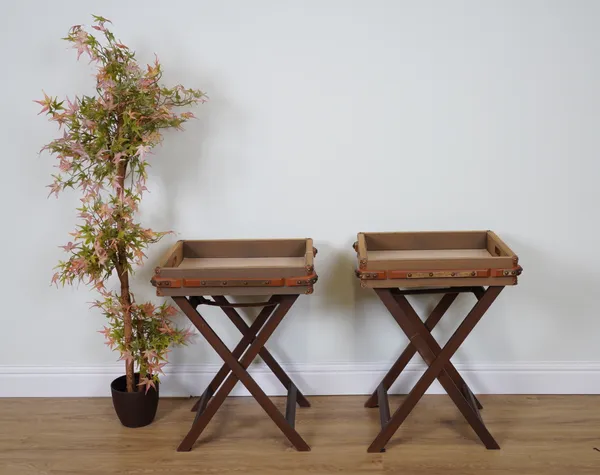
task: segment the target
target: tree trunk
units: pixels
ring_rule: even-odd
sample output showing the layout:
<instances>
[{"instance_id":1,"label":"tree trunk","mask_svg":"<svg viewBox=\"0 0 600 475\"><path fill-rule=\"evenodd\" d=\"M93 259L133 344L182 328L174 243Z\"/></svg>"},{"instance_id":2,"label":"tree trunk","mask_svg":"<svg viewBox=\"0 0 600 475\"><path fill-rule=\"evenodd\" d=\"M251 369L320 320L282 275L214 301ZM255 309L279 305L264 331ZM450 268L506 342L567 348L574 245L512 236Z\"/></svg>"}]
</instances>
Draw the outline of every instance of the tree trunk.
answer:
<instances>
[{"instance_id":1,"label":"tree trunk","mask_svg":"<svg viewBox=\"0 0 600 475\"><path fill-rule=\"evenodd\" d=\"M116 266L121 286L121 291L120 298L123 311L124 333L125 344L126 350L132 354L131 345L133 338L133 325L131 313L131 297L129 285L129 276L127 268L127 259L125 243L118 243L118 265ZM127 392L133 392L137 391L134 378L134 360L126 361L125 367L126 371L126 384ZM118 180L121 187L120 191L123 192L125 185L125 178L127 165L127 161L123 160L119 165L118 170ZM122 228L122 215L118 220L118 227Z\"/></svg>"},{"instance_id":2,"label":"tree trunk","mask_svg":"<svg viewBox=\"0 0 600 475\"><path fill-rule=\"evenodd\" d=\"M129 289L129 276L127 270L122 265L121 268L119 277L121 284L121 293L120 298L123 309L124 331L125 346L131 353L131 345L133 337L133 327L130 306L131 308L131 297ZM133 392L137 390L134 379L134 363L132 359L131 361L126 361L125 367L126 371L126 382L127 392Z\"/></svg>"}]
</instances>

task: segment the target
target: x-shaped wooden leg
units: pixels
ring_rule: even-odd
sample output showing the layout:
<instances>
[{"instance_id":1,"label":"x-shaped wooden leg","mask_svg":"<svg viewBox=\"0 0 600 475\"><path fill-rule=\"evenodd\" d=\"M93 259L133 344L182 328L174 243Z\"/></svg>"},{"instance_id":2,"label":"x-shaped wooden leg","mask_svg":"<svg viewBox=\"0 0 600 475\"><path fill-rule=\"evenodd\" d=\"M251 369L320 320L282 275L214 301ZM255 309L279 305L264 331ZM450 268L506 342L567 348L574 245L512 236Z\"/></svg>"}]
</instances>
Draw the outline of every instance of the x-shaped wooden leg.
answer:
<instances>
[{"instance_id":1,"label":"x-shaped wooden leg","mask_svg":"<svg viewBox=\"0 0 600 475\"><path fill-rule=\"evenodd\" d=\"M368 452L382 452L385 446L433 382L437 378L462 414L488 449L499 449L498 445L483 423L474 401L469 401L464 389L457 387L456 383L444 369L448 367L449 361L500 293L504 287L489 287L484 293L442 349L403 295L394 295L391 289L374 289L388 310L396 320L419 353L428 365L427 369L400 406L390 418L385 416L389 414L386 395L382 388L378 393L380 402L382 429L369 447Z\"/></svg>"},{"instance_id":2,"label":"x-shaped wooden leg","mask_svg":"<svg viewBox=\"0 0 600 475\"><path fill-rule=\"evenodd\" d=\"M241 381L248 390L298 451L307 451L311 449L294 428L295 409L297 390L293 383L288 392L288 402L286 410L287 418L281 413L247 371L247 368L258 354L298 297L297 295L278 296L279 305L271 315L266 317L266 322L239 361L207 323L186 297L172 297L176 303L224 361L231 371L219 389L208 402L201 402L197 415L190 430L178 448L178 451L189 451L238 381Z\"/></svg>"},{"instance_id":3,"label":"x-shaped wooden leg","mask_svg":"<svg viewBox=\"0 0 600 475\"><path fill-rule=\"evenodd\" d=\"M271 314L274 308L277 304L277 297L273 296L269 301L269 305L264 307L249 327L244 320L234 308L226 306L230 303L225 296L213 296L213 300L217 303L225 306L221 308L242 334L244 336L232 352L233 356L239 359L250 344L254 341L257 333ZM229 367L225 363L217 373L200 398L192 408L192 412L197 412L203 403L209 402L207 401L215 392L230 372ZM259 355L288 391L293 384L289 377L271 354L265 346L260 350ZM300 407L310 407L310 403L302 393L298 390L297 395L297 402Z\"/></svg>"},{"instance_id":4,"label":"x-shaped wooden leg","mask_svg":"<svg viewBox=\"0 0 600 475\"><path fill-rule=\"evenodd\" d=\"M387 392L417 352L416 348L410 341L405 349L401 354L372 394L365 403L365 407L373 408L378 406L378 392L382 389ZM454 292L450 291L442 297L425 322L425 326L430 333L432 331L455 300L458 295L459 291ZM478 409L482 409L483 407L450 361L443 369L459 388L464 388L469 398L473 400ZM478 299L481 297L477 289L468 289L474 293Z\"/></svg>"}]
</instances>

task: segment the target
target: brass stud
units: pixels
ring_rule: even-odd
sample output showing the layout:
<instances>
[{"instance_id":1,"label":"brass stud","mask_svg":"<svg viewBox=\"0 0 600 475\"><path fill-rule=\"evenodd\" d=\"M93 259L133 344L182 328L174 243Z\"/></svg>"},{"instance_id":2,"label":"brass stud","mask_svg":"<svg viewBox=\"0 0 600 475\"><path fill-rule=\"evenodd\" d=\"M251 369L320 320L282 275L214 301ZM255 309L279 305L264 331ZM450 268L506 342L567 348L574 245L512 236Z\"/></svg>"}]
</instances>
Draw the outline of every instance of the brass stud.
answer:
<instances>
[{"instance_id":1,"label":"brass stud","mask_svg":"<svg viewBox=\"0 0 600 475\"><path fill-rule=\"evenodd\" d=\"M407 275L408 277L412 277L412 273L408 273Z\"/></svg>"},{"instance_id":2,"label":"brass stud","mask_svg":"<svg viewBox=\"0 0 600 475\"><path fill-rule=\"evenodd\" d=\"M430 277L433 277L434 274L431 272L429 274Z\"/></svg>"},{"instance_id":3,"label":"brass stud","mask_svg":"<svg viewBox=\"0 0 600 475\"><path fill-rule=\"evenodd\" d=\"M223 285L227 285L227 281L223 281L222 283Z\"/></svg>"},{"instance_id":4,"label":"brass stud","mask_svg":"<svg viewBox=\"0 0 600 475\"><path fill-rule=\"evenodd\" d=\"M267 285L268 285L272 282L268 280L264 283Z\"/></svg>"},{"instance_id":5,"label":"brass stud","mask_svg":"<svg viewBox=\"0 0 600 475\"><path fill-rule=\"evenodd\" d=\"M472 277L476 276L476 272L474 270L472 273L471 271L471 276L474 276Z\"/></svg>"},{"instance_id":6,"label":"brass stud","mask_svg":"<svg viewBox=\"0 0 600 475\"><path fill-rule=\"evenodd\" d=\"M452 277L455 277L456 275L455 271L454 273L453 271L451 274Z\"/></svg>"},{"instance_id":7,"label":"brass stud","mask_svg":"<svg viewBox=\"0 0 600 475\"><path fill-rule=\"evenodd\" d=\"M300 279L299 281L298 279L297 284L300 285L301 283Z\"/></svg>"},{"instance_id":8,"label":"brass stud","mask_svg":"<svg viewBox=\"0 0 600 475\"><path fill-rule=\"evenodd\" d=\"M204 286L206 285L206 282L205 281L201 281L201 285Z\"/></svg>"},{"instance_id":9,"label":"brass stud","mask_svg":"<svg viewBox=\"0 0 600 475\"><path fill-rule=\"evenodd\" d=\"M244 280L243 285L248 285L248 283L249 282L245 281Z\"/></svg>"}]
</instances>

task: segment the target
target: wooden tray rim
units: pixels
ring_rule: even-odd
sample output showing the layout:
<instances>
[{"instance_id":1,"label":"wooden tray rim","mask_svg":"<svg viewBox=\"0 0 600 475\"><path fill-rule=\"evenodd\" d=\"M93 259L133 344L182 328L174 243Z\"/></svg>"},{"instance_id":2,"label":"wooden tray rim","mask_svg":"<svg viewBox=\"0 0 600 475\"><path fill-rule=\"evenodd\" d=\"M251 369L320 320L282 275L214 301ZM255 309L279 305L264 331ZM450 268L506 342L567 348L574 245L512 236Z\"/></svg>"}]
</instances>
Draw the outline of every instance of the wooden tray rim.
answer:
<instances>
[{"instance_id":1,"label":"wooden tray rim","mask_svg":"<svg viewBox=\"0 0 600 475\"><path fill-rule=\"evenodd\" d=\"M237 293L237 289L253 289L252 292L261 292L257 289L277 289L279 293L284 288L291 293L312 293L312 288L318 277L314 270L314 258L317 251L314 247L312 238L283 238L279 239L218 239L196 240L178 240L165 254L155 269L155 274L150 281L157 289L157 295L169 295L176 288L189 289L189 295L194 295L194 292L210 292L227 290L228 294ZM305 243L305 251L303 255L293 256L303 258L303 266L278 267L260 266L247 268L241 267L225 267L183 268L178 267L184 258L184 243L256 243L263 244L288 242L298 244ZM208 281L223 281L223 287L208 287ZM203 283L201 288L198 282L194 285L186 285L186 281L198 281ZM254 287L250 281L265 281L258 287ZM288 287L297 287L292 292ZM280 281L282 285L274 285Z\"/></svg>"},{"instance_id":2,"label":"wooden tray rim","mask_svg":"<svg viewBox=\"0 0 600 475\"><path fill-rule=\"evenodd\" d=\"M489 285L515 285L522 269L518 264L518 257L498 235L490 230L472 230L468 231L417 231L395 232L359 232L354 246L358 260L357 276L361 281L361 287L398 287L400 282L403 286L417 287L431 285L441 285L468 286L476 280ZM472 257L412 257L393 259L369 259L369 254L367 240L368 236L408 236L412 237L420 235L434 236L457 235L477 234L485 237L489 257L476 256ZM432 278L410 278L412 273L421 275L427 272ZM489 250L493 244L495 252L500 251L504 255L493 255ZM465 276L465 270L473 271L473 276ZM429 250L415 247L410 250ZM444 249L457 249L452 246Z\"/></svg>"}]
</instances>

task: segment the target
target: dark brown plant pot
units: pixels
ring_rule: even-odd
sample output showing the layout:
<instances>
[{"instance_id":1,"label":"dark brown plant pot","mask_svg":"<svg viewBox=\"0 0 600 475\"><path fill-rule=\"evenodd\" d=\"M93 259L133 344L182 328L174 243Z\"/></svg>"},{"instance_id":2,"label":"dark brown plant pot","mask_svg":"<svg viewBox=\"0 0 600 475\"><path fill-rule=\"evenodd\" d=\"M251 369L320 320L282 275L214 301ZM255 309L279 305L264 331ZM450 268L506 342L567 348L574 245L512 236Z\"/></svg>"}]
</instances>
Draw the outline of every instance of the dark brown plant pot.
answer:
<instances>
[{"instance_id":1,"label":"dark brown plant pot","mask_svg":"<svg viewBox=\"0 0 600 475\"><path fill-rule=\"evenodd\" d=\"M129 393L126 390L126 376L124 375L115 379L111 384L112 399L115 410L119 419L124 426L131 428L143 427L153 422L157 409L159 398L159 387L157 382L156 389L150 388L146 394L145 388L140 391ZM139 373L135 373L135 380L136 388L139 381Z\"/></svg>"}]
</instances>

